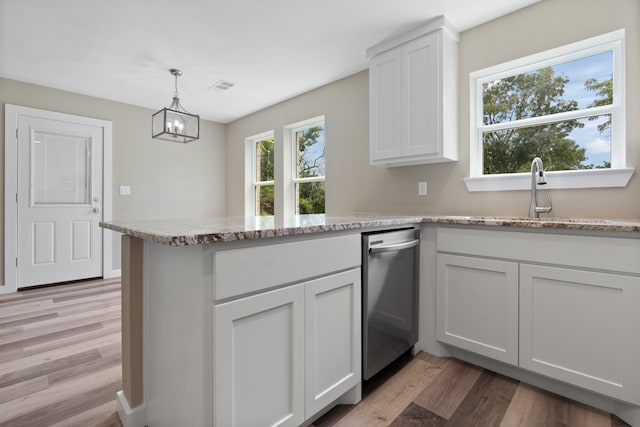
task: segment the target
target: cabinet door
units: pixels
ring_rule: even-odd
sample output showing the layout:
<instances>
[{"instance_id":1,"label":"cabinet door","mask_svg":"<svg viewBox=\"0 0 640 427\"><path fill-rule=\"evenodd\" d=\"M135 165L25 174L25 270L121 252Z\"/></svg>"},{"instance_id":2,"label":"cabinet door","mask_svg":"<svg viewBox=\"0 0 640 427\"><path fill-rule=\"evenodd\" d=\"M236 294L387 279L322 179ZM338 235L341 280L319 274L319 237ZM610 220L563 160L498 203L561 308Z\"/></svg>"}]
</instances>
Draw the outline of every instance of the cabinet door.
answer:
<instances>
[{"instance_id":1,"label":"cabinet door","mask_svg":"<svg viewBox=\"0 0 640 427\"><path fill-rule=\"evenodd\" d=\"M305 296L306 319L305 326L306 333L305 338L306 351L305 372L305 410L307 419L346 392L361 381L361 274L359 268L314 280L306 283Z\"/></svg>"},{"instance_id":2,"label":"cabinet door","mask_svg":"<svg viewBox=\"0 0 640 427\"><path fill-rule=\"evenodd\" d=\"M214 306L214 413L215 425L219 427L268 425L273 426L298 426L304 421L304 365L304 285L301 284Z\"/></svg>"},{"instance_id":3,"label":"cabinet door","mask_svg":"<svg viewBox=\"0 0 640 427\"><path fill-rule=\"evenodd\" d=\"M437 254L437 319L436 323L437 339L442 342L501 361L515 365L518 361L518 263L444 254Z\"/></svg>"},{"instance_id":4,"label":"cabinet door","mask_svg":"<svg viewBox=\"0 0 640 427\"><path fill-rule=\"evenodd\" d=\"M636 277L551 267L522 264L520 270L520 366L524 368L634 404L640 404L640 372L637 365L640 360L640 337L637 332L640 321L640 278Z\"/></svg>"},{"instance_id":5,"label":"cabinet door","mask_svg":"<svg viewBox=\"0 0 640 427\"><path fill-rule=\"evenodd\" d=\"M439 135L439 128L441 121L441 117L438 86L439 82L438 63L441 32L435 32L419 38L402 46L402 152L402 156L429 155L436 155L441 154L441 139Z\"/></svg>"},{"instance_id":6,"label":"cabinet door","mask_svg":"<svg viewBox=\"0 0 640 427\"><path fill-rule=\"evenodd\" d=\"M371 58L369 71L370 97L370 162L400 157L402 153L401 148L401 92L402 88L401 81L401 48L396 48Z\"/></svg>"}]
</instances>

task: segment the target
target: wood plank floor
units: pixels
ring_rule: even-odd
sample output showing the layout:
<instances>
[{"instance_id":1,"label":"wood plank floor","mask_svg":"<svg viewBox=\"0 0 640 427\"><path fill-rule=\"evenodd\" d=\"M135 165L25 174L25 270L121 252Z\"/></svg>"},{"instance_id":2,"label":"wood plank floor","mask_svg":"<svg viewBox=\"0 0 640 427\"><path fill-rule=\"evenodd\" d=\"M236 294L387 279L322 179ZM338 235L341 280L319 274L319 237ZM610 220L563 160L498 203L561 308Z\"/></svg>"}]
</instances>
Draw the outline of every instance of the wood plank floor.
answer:
<instances>
[{"instance_id":1,"label":"wood plank floor","mask_svg":"<svg viewBox=\"0 0 640 427\"><path fill-rule=\"evenodd\" d=\"M423 352L414 357L405 356L366 383L363 391L364 399L357 405L340 405L315 422L313 427L356 427L360 426L425 427L429 426L473 427L477 426L530 427L620 427L628 425L615 416L489 371L450 358L439 358Z\"/></svg>"},{"instance_id":2,"label":"wood plank floor","mask_svg":"<svg viewBox=\"0 0 640 427\"><path fill-rule=\"evenodd\" d=\"M120 278L108 280L92 280L26 290L13 294L0 296L0 426L84 426L116 427L121 425L116 413L115 394L121 387L121 325Z\"/></svg>"},{"instance_id":3,"label":"wood plank floor","mask_svg":"<svg viewBox=\"0 0 640 427\"><path fill-rule=\"evenodd\" d=\"M121 330L120 279L86 281L28 290L0 297L0 426L43 426L122 427L115 410L115 392L121 389ZM358 405L338 406L314 423L315 427L390 426L396 427L431 426L446 426L619 427L628 425L614 416L454 359L438 358L421 352L415 357L404 357L365 385L365 397Z\"/></svg>"}]
</instances>

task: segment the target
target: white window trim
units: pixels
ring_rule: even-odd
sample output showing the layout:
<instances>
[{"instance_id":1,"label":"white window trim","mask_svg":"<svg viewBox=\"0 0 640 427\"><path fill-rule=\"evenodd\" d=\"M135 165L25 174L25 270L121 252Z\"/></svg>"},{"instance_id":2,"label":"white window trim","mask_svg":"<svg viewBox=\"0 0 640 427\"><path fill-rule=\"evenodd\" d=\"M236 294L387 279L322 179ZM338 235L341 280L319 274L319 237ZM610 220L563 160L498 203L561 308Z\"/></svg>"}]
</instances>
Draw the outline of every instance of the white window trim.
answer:
<instances>
[{"instance_id":1,"label":"white window trim","mask_svg":"<svg viewBox=\"0 0 640 427\"><path fill-rule=\"evenodd\" d=\"M530 173L482 175L483 168L482 131L496 130L502 127L527 126L551 119L565 120L585 115L585 110L557 114L552 116L538 117L502 124L487 126L483 125L482 114L482 84L487 81L523 73L611 50L614 52L614 104L610 106L591 108L589 114L595 115L612 113L612 140L611 169L602 169L548 172L548 189L565 188L584 188L623 187L627 185L635 169L626 167L625 80L625 53L624 42L625 30L623 29L605 34L470 73L470 176L464 179L468 191L493 191L530 190Z\"/></svg>"},{"instance_id":2,"label":"white window trim","mask_svg":"<svg viewBox=\"0 0 640 427\"><path fill-rule=\"evenodd\" d=\"M257 181L256 170L257 155L255 145L256 142L266 139L273 138L275 139L273 130L264 132L245 138L245 216L256 216L256 190L258 186L275 185L275 181Z\"/></svg>"},{"instance_id":3,"label":"white window trim","mask_svg":"<svg viewBox=\"0 0 640 427\"><path fill-rule=\"evenodd\" d=\"M297 178L297 161L296 157L297 151L296 142L296 134L298 130L305 128L312 127L316 125L321 125L325 131L325 139L326 137L325 115L320 116L292 124L285 127L285 135L288 134L290 143L289 145L290 153L290 180L291 184L287 186L288 190L284 197L291 202L285 206L291 211L285 213L289 215L295 215L297 210L295 189L297 183L316 182L322 182L326 181L326 177L324 176L301 178Z\"/></svg>"},{"instance_id":4,"label":"white window trim","mask_svg":"<svg viewBox=\"0 0 640 427\"><path fill-rule=\"evenodd\" d=\"M325 176L315 176L313 177L308 177L293 179L294 183L301 183L314 182L318 182L325 181Z\"/></svg>"}]
</instances>

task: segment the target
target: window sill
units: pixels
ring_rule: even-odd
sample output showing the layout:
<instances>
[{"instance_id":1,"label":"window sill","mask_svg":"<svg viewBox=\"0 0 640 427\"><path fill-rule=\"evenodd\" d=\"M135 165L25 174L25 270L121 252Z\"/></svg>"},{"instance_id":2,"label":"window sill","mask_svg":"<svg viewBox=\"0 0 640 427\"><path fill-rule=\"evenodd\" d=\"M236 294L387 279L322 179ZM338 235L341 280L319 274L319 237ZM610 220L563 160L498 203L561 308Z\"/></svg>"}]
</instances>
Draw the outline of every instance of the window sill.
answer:
<instances>
[{"instance_id":1,"label":"window sill","mask_svg":"<svg viewBox=\"0 0 640 427\"><path fill-rule=\"evenodd\" d=\"M548 184L544 186L544 189L570 189L593 188L620 187L625 187L636 169L630 168L622 169L603 169L589 170L545 172ZM516 174L501 174L466 178L464 179L468 192L526 190L530 190L531 186L531 175L528 173L520 173Z\"/></svg>"}]
</instances>

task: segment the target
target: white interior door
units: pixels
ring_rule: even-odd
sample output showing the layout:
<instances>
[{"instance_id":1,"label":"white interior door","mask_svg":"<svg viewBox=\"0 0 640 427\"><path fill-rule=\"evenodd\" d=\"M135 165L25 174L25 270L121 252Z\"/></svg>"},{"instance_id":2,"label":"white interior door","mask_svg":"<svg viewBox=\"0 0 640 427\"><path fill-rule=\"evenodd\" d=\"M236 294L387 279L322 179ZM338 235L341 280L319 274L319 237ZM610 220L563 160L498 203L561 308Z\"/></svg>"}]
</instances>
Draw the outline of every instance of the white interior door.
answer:
<instances>
[{"instance_id":1,"label":"white interior door","mask_svg":"<svg viewBox=\"0 0 640 427\"><path fill-rule=\"evenodd\" d=\"M17 286L22 287L102 276L102 231L98 224L102 220L103 134L102 128L66 121L22 115L18 117L18 168L17 214L18 219L17 260Z\"/></svg>"}]
</instances>

